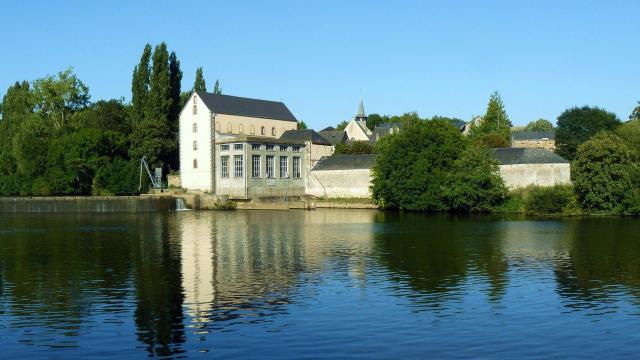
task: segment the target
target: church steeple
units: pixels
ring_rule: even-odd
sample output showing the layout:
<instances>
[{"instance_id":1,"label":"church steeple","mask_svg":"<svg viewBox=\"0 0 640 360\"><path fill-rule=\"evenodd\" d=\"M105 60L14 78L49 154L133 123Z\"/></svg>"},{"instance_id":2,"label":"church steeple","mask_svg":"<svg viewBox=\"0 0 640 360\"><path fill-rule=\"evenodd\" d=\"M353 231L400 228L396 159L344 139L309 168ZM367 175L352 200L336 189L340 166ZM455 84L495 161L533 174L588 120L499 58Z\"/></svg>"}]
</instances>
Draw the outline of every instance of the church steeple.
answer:
<instances>
[{"instance_id":1,"label":"church steeple","mask_svg":"<svg viewBox=\"0 0 640 360\"><path fill-rule=\"evenodd\" d=\"M361 98L359 105L359 107L357 115L355 116L355 120L357 121L361 121L365 122L367 121L367 117L364 110L363 100Z\"/></svg>"}]
</instances>

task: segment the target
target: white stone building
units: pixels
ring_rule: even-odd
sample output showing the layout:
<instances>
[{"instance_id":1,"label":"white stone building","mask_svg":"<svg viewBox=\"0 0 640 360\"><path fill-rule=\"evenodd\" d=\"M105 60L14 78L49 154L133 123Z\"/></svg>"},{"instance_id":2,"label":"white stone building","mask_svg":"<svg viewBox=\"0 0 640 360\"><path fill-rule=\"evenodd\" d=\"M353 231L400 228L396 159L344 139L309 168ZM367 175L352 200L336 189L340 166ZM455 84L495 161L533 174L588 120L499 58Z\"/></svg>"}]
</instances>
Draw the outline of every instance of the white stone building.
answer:
<instances>
[{"instance_id":1,"label":"white stone building","mask_svg":"<svg viewBox=\"0 0 640 360\"><path fill-rule=\"evenodd\" d=\"M571 183L570 176L570 162L550 151L542 148L500 148L493 150L492 155L500 163L499 168L500 174L506 186L510 189L523 188L529 186L550 186Z\"/></svg>"},{"instance_id":2,"label":"white stone building","mask_svg":"<svg viewBox=\"0 0 640 360\"><path fill-rule=\"evenodd\" d=\"M218 150L219 142L229 143L235 137L254 137L254 141L263 143L270 140L276 141L285 131L297 129L298 122L296 118L282 102L278 102L214 94L197 91L192 94L180 114L179 127L179 139L182 187L189 190L196 190L216 193L216 173L221 170L217 166L220 161ZM249 175L247 164L250 159L244 158L250 154L243 154L243 177ZM243 138L239 141L246 143L247 139Z\"/></svg>"},{"instance_id":3,"label":"white stone building","mask_svg":"<svg viewBox=\"0 0 640 360\"><path fill-rule=\"evenodd\" d=\"M365 155L335 155L328 157L323 157L312 170L309 177L309 184L306 194L323 198L371 198L371 185L372 175L371 171L374 163L374 154L367 154Z\"/></svg>"}]
</instances>

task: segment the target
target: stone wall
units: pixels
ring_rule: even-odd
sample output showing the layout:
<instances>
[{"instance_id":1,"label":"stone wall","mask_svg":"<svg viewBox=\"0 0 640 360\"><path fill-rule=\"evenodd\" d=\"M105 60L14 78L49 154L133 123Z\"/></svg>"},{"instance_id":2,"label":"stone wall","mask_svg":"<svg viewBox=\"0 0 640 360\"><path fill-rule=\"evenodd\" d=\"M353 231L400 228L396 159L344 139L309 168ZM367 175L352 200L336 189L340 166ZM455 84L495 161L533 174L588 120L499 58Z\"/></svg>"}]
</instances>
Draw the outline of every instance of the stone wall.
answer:
<instances>
[{"instance_id":1,"label":"stone wall","mask_svg":"<svg viewBox=\"0 0 640 360\"><path fill-rule=\"evenodd\" d=\"M69 197L26 197L0 198L0 213L101 213L124 212L132 213L137 212L144 212L167 211L175 209L175 198L168 196L112 196L78 197L71 196Z\"/></svg>"},{"instance_id":2,"label":"stone wall","mask_svg":"<svg viewBox=\"0 0 640 360\"><path fill-rule=\"evenodd\" d=\"M307 194L314 196L326 198L371 198L371 169L349 169L347 170L324 170L320 171L316 170L310 172L309 185L307 189Z\"/></svg>"},{"instance_id":3,"label":"stone wall","mask_svg":"<svg viewBox=\"0 0 640 360\"><path fill-rule=\"evenodd\" d=\"M544 186L552 186L558 184L570 184L570 163L555 163L553 164L526 164L504 165L499 165L500 174L506 185L509 189L523 188L531 185Z\"/></svg>"},{"instance_id":4,"label":"stone wall","mask_svg":"<svg viewBox=\"0 0 640 360\"><path fill-rule=\"evenodd\" d=\"M511 146L511 147L516 148L543 148L552 151L554 151L556 147L555 144L555 140L551 139L545 140L513 140Z\"/></svg>"},{"instance_id":5,"label":"stone wall","mask_svg":"<svg viewBox=\"0 0 640 360\"><path fill-rule=\"evenodd\" d=\"M177 175L167 175L167 179L168 185L170 188L181 188L181 179L179 174Z\"/></svg>"}]
</instances>

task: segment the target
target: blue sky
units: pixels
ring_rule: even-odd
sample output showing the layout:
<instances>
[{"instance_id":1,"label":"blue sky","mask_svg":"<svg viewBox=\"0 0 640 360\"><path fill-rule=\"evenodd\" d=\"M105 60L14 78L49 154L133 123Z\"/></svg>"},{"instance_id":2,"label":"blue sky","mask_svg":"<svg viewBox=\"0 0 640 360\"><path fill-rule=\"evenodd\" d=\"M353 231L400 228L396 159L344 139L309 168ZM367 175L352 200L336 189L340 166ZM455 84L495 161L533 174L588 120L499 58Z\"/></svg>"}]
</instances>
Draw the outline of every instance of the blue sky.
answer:
<instances>
[{"instance_id":1,"label":"blue sky","mask_svg":"<svg viewBox=\"0 0 640 360\"><path fill-rule=\"evenodd\" d=\"M362 96L368 113L395 114L416 110L423 116L443 115L468 119L485 111L489 95L496 89L500 92L512 121L519 125L541 117L553 120L567 107L585 105L601 106L625 120L640 97L640 1L223 1L59 1L9 1L1 4L0 26L3 36L0 60L0 94L16 80L32 80L73 66L77 74L90 88L93 100L124 97L129 100L131 74L145 43L167 42L169 48L177 53L184 71L183 88L192 88L196 66L203 66L209 89L218 78L226 94L284 101L296 116L313 127L320 128L352 117Z\"/></svg>"}]
</instances>

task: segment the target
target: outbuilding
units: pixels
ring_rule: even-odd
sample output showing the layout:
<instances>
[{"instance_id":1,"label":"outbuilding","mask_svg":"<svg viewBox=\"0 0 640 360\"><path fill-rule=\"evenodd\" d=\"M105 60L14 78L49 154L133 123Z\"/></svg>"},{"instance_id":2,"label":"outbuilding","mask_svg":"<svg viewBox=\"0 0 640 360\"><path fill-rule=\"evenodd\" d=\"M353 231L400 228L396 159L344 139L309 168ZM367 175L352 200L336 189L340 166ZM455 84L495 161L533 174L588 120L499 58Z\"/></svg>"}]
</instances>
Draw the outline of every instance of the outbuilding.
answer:
<instances>
[{"instance_id":1,"label":"outbuilding","mask_svg":"<svg viewBox=\"0 0 640 360\"><path fill-rule=\"evenodd\" d=\"M308 195L326 198L371 198L371 172L374 162L374 155L370 154L363 155L335 155L321 158L310 173L307 191Z\"/></svg>"},{"instance_id":2,"label":"outbuilding","mask_svg":"<svg viewBox=\"0 0 640 360\"><path fill-rule=\"evenodd\" d=\"M499 168L500 174L506 186L510 189L522 188L533 185L536 186L550 186L570 183L570 162L556 154L546 149L540 148L501 148L492 150L492 157L500 163Z\"/></svg>"}]
</instances>

